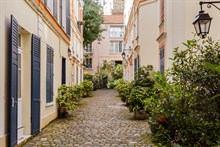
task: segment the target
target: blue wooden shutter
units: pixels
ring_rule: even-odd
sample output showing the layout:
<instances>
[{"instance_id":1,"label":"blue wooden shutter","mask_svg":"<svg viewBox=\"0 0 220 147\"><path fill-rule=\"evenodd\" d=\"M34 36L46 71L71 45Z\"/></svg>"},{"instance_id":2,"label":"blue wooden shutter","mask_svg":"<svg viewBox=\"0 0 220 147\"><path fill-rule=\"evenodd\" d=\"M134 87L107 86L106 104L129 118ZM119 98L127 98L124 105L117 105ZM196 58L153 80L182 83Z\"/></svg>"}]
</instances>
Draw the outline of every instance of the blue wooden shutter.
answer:
<instances>
[{"instance_id":1,"label":"blue wooden shutter","mask_svg":"<svg viewBox=\"0 0 220 147\"><path fill-rule=\"evenodd\" d=\"M54 58L53 60L54 56L54 51L52 47L51 50L51 57L50 68L51 68L50 72L51 70L50 75L50 80L51 78L50 82L51 81L50 85L51 83L50 87L51 85L50 91L51 89L50 95L51 93L50 98L50 102L54 101L53 100L53 87L54 83L53 85L54 78L53 80L54 74L54 65L53 67L54 63Z\"/></svg>"},{"instance_id":2,"label":"blue wooden shutter","mask_svg":"<svg viewBox=\"0 0 220 147\"><path fill-rule=\"evenodd\" d=\"M9 115L10 113L9 121L10 125L9 126L9 145L10 147L14 147L17 143L17 109L18 91L18 23L16 19L12 16L11 17L11 23L10 38L10 42L9 56L10 54L9 63L9 67L10 65L9 72L9 95L10 101L9 99L10 104L9 109Z\"/></svg>"},{"instance_id":3,"label":"blue wooden shutter","mask_svg":"<svg viewBox=\"0 0 220 147\"><path fill-rule=\"evenodd\" d=\"M47 46L47 63L46 67L47 65L46 69L47 67L46 76L46 102L48 103L53 101L53 58L54 54L53 52L53 48L48 45Z\"/></svg>"},{"instance_id":4,"label":"blue wooden shutter","mask_svg":"<svg viewBox=\"0 0 220 147\"><path fill-rule=\"evenodd\" d=\"M51 79L50 75L51 73L51 69L50 65L51 57L51 50L50 46L47 46L47 55L46 70L46 102L49 103L51 98L51 85L50 87Z\"/></svg>"},{"instance_id":5,"label":"blue wooden shutter","mask_svg":"<svg viewBox=\"0 0 220 147\"><path fill-rule=\"evenodd\" d=\"M31 77L31 130L32 136L40 131L40 38L35 35L32 35L32 55L31 70L32 68Z\"/></svg>"},{"instance_id":6,"label":"blue wooden shutter","mask_svg":"<svg viewBox=\"0 0 220 147\"><path fill-rule=\"evenodd\" d=\"M162 47L160 50L160 71L163 75L164 73L164 49Z\"/></svg>"}]
</instances>

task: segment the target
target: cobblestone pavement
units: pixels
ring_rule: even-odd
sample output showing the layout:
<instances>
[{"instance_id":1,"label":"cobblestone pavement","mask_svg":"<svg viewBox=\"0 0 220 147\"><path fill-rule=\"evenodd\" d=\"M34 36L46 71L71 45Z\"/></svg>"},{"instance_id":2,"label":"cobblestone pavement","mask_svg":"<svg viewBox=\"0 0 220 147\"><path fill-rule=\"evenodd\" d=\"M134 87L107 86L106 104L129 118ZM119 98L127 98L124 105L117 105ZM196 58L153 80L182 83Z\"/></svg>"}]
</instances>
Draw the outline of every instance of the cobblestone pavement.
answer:
<instances>
[{"instance_id":1,"label":"cobblestone pavement","mask_svg":"<svg viewBox=\"0 0 220 147\"><path fill-rule=\"evenodd\" d=\"M67 118L59 119L54 121L44 129L35 137L25 145L25 147L42 146L76 147L79 146L86 147L113 146L115 147L132 146L142 146L147 147L154 146L150 140L150 130L147 121L133 120L133 113L130 113L127 107L123 104L115 91L111 90L99 90L94 92L93 93L93 97L83 99L79 103L79 108L70 114Z\"/></svg>"}]
</instances>

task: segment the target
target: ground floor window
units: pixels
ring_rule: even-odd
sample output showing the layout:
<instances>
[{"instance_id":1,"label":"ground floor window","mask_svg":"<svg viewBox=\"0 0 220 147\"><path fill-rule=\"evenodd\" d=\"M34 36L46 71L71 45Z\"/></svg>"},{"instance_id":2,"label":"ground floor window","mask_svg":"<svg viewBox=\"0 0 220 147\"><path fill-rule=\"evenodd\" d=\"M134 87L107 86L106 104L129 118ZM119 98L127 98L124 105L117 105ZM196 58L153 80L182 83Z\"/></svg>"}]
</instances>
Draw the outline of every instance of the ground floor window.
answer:
<instances>
[{"instance_id":1,"label":"ground floor window","mask_svg":"<svg viewBox=\"0 0 220 147\"><path fill-rule=\"evenodd\" d=\"M92 58L86 58L85 61L85 66L88 68L92 68Z\"/></svg>"}]
</instances>

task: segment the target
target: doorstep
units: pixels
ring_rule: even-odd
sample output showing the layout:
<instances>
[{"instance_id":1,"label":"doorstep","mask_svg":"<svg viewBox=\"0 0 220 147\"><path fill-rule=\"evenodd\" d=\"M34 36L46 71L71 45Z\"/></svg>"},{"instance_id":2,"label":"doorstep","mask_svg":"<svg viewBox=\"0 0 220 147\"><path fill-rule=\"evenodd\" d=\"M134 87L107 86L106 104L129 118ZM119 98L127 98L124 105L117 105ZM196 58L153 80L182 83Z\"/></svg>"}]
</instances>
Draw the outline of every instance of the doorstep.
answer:
<instances>
[{"instance_id":1,"label":"doorstep","mask_svg":"<svg viewBox=\"0 0 220 147\"><path fill-rule=\"evenodd\" d=\"M33 136L31 135L23 135L23 137L22 138L18 140L18 147L21 147L22 146L27 142L33 138Z\"/></svg>"}]
</instances>

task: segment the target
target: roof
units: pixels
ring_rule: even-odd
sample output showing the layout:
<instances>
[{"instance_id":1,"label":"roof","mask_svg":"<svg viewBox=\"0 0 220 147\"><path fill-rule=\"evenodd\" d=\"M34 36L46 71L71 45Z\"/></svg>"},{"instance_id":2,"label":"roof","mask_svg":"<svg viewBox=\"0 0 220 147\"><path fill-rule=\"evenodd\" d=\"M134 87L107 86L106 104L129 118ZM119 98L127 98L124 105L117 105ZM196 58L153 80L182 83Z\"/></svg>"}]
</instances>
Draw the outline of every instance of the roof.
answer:
<instances>
[{"instance_id":1,"label":"roof","mask_svg":"<svg viewBox=\"0 0 220 147\"><path fill-rule=\"evenodd\" d=\"M104 20L104 24L123 24L123 20L124 22L123 18L123 14L118 14L116 15L103 15Z\"/></svg>"}]
</instances>

